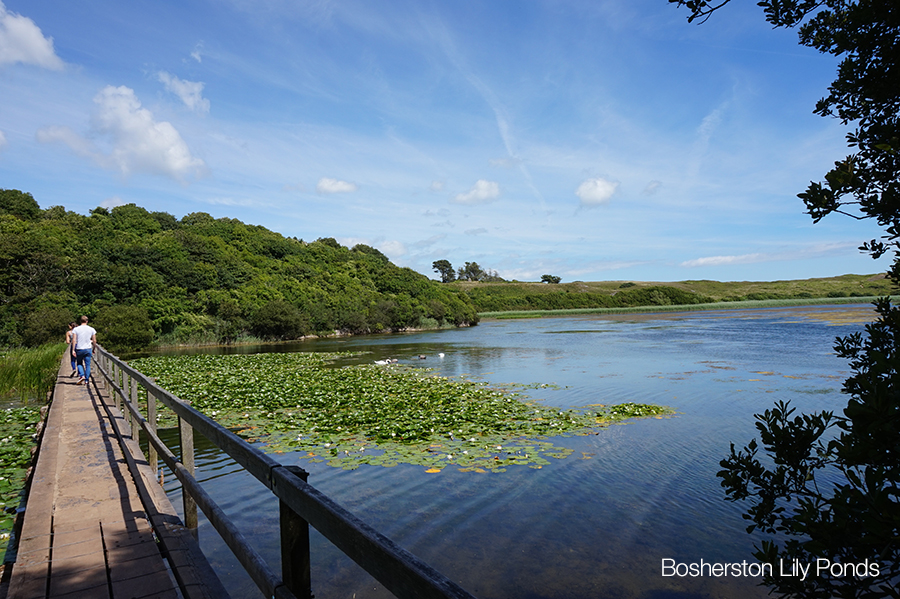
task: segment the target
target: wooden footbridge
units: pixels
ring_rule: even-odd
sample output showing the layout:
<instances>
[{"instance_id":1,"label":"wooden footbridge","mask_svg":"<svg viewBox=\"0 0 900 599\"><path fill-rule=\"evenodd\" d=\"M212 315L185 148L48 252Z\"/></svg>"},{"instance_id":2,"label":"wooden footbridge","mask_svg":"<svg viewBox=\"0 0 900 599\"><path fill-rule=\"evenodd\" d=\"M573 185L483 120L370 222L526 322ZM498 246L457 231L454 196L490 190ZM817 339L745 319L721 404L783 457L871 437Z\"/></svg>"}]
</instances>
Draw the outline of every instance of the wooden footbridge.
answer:
<instances>
[{"instance_id":1,"label":"wooden footbridge","mask_svg":"<svg viewBox=\"0 0 900 599\"><path fill-rule=\"evenodd\" d=\"M465 590L352 515L306 482L306 473L298 467L283 466L102 349L97 350L91 382L80 386L69 375L68 358L61 365L30 485L8 590L8 599L53 599L224 598L230 597L195 542L198 505L265 596L284 599L312 597L314 588L309 559L309 525L315 528L399 598L474 598ZM280 576L261 556L194 478L193 435L195 431L207 437L278 497L281 541ZM180 455L176 456L156 435L156 408L160 402L176 413L179 419ZM158 483L160 458L182 483L183 522ZM138 442L143 439L150 450L145 458Z\"/></svg>"}]
</instances>

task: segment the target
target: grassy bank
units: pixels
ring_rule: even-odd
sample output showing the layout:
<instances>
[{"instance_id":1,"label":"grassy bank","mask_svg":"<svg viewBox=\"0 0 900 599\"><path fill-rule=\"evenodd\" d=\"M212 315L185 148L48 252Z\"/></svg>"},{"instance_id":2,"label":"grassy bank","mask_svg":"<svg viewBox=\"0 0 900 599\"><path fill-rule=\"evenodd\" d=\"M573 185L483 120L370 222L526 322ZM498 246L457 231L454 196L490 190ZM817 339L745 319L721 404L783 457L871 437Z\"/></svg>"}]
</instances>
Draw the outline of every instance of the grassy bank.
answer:
<instances>
[{"instance_id":1,"label":"grassy bank","mask_svg":"<svg viewBox=\"0 0 900 599\"><path fill-rule=\"evenodd\" d=\"M482 317L497 317L500 313L510 317L515 314L536 316L541 313L564 314L592 313L596 311L609 313L665 310L743 308L817 303L868 302L874 298L889 295L892 291L890 282L881 275L844 275L838 277L762 282L725 282L705 280L673 282L600 281L559 284L526 283L520 282L456 283L472 300Z\"/></svg>"},{"instance_id":2,"label":"grassy bank","mask_svg":"<svg viewBox=\"0 0 900 599\"><path fill-rule=\"evenodd\" d=\"M697 304L656 306L642 306L622 308L600 308L545 310L487 312L478 314L483 318L505 319L530 318L587 314L615 314L721 310L770 308L809 305L826 305L870 303L880 296L867 296L869 297L839 298L789 299L779 300L754 300Z\"/></svg>"}]
</instances>

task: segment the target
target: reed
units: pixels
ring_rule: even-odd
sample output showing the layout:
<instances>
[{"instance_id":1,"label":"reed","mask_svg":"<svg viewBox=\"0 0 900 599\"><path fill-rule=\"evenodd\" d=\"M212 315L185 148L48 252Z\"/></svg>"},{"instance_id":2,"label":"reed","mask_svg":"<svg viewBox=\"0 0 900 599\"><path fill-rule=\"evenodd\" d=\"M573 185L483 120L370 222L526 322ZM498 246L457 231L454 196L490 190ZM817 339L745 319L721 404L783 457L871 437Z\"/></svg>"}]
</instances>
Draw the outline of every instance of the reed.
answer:
<instances>
[{"instance_id":1,"label":"reed","mask_svg":"<svg viewBox=\"0 0 900 599\"><path fill-rule=\"evenodd\" d=\"M63 343L53 343L34 348L17 348L6 351L0 358L0 397L17 397L23 400L45 397L55 384L57 374L63 354L67 346Z\"/></svg>"}]
</instances>

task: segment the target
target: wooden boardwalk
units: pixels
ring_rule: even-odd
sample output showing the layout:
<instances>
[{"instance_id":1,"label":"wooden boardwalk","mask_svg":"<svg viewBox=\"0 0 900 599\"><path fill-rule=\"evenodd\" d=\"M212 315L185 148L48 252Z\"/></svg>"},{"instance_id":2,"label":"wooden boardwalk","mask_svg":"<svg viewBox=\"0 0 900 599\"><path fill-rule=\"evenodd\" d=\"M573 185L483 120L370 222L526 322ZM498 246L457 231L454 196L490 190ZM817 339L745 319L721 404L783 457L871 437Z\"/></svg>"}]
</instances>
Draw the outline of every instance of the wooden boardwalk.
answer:
<instances>
[{"instance_id":1,"label":"wooden boardwalk","mask_svg":"<svg viewBox=\"0 0 900 599\"><path fill-rule=\"evenodd\" d=\"M66 358L61 365L27 501L16 561L12 569L8 599L61 599L216 598L228 596L158 484L117 408L107 396L105 384L77 385ZM94 372L95 381L103 378Z\"/></svg>"}]
</instances>

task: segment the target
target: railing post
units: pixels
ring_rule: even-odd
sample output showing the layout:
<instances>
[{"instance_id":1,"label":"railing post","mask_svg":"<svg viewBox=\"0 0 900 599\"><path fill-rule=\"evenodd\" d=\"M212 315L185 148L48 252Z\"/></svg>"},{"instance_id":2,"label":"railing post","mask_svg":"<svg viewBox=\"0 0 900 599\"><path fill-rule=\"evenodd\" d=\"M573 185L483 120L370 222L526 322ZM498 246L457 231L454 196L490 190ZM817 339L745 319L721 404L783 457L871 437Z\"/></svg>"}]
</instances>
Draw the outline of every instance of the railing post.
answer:
<instances>
[{"instance_id":1,"label":"railing post","mask_svg":"<svg viewBox=\"0 0 900 599\"><path fill-rule=\"evenodd\" d=\"M123 414L125 417L131 435L134 440L139 440L139 431L135 429L135 421L130 409L126 404L132 404L137 406L136 398L136 394L132 392L131 386L123 380L120 385L118 373L122 371L118 368L116 379L116 383L122 391L123 407ZM125 378L123 373L123 378Z\"/></svg>"},{"instance_id":2,"label":"railing post","mask_svg":"<svg viewBox=\"0 0 900 599\"><path fill-rule=\"evenodd\" d=\"M148 426L155 436L157 432L157 413L156 396L148 389L146 390L147 402L147 416ZM152 443L148 443L148 459L150 467L153 473L154 477L158 479L158 462L156 449ZM135 396L137 396L137 381L132 379Z\"/></svg>"},{"instance_id":3,"label":"railing post","mask_svg":"<svg viewBox=\"0 0 900 599\"><path fill-rule=\"evenodd\" d=\"M285 503L280 500L280 526L282 569L282 580L288 588L296 597L305 599L313 597L311 587L309 536L309 526L307 522ZM286 469L306 482L309 474L299 466L285 466Z\"/></svg>"},{"instance_id":4,"label":"railing post","mask_svg":"<svg viewBox=\"0 0 900 599\"><path fill-rule=\"evenodd\" d=\"M112 361L105 355L104 360L110 380L107 381L110 392L114 400L115 407L122 412L124 417L123 399L115 389L113 385L114 379L112 378L113 374L111 370L112 366Z\"/></svg>"},{"instance_id":5,"label":"railing post","mask_svg":"<svg viewBox=\"0 0 900 599\"><path fill-rule=\"evenodd\" d=\"M181 461L185 468L192 477L195 474L194 457L193 428L179 416L180 443L181 445ZM184 523L187 528L195 532L198 526L197 505L193 498L183 484L182 489L182 493L184 513Z\"/></svg>"}]
</instances>

